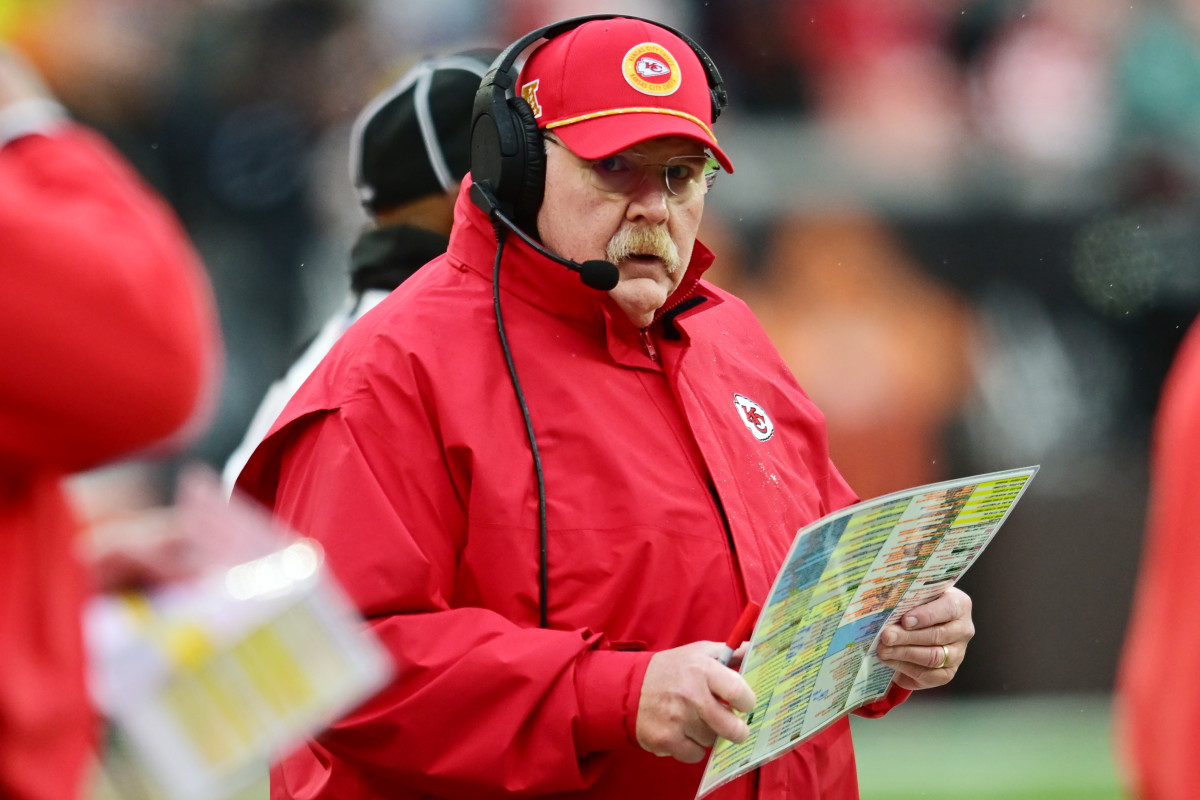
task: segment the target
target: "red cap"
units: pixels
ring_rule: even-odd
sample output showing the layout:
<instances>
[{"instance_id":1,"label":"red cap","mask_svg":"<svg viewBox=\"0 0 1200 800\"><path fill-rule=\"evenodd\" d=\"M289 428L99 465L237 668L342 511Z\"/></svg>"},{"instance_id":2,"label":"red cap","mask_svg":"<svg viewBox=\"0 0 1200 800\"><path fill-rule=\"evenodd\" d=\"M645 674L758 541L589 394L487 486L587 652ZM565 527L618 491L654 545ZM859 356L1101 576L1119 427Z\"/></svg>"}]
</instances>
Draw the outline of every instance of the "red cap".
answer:
<instances>
[{"instance_id":1,"label":"red cap","mask_svg":"<svg viewBox=\"0 0 1200 800\"><path fill-rule=\"evenodd\" d=\"M653 137L685 136L706 145L726 171L733 172L731 161L718 145L711 128L713 121L712 97L705 70L691 46L671 32L641 20L618 18L587 22L544 43L529 56L519 75L518 88L530 105L540 128L553 131L571 151L586 159L601 159Z\"/></svg>"}]
</instances>

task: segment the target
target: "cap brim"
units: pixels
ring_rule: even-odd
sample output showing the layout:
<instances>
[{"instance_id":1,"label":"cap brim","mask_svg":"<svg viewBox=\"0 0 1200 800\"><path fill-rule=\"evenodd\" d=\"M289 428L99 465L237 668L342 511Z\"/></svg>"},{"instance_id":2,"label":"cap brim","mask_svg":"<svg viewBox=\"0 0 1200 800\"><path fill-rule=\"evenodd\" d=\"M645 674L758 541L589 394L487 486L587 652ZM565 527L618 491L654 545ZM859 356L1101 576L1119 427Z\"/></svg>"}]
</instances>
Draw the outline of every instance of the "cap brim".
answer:
<instances>
[{"instance_id":1,"label":"cap brim","mask_svg":"<svg viewBox=\"0 0 1200 800\"><path fill-rule=\"evenodd\" d=\"M548 129L553 131L571 151L582 158L591 160L604 158L650 139L673 136L680 136L692 139L709 148L723 169L730 173L734 172L732 162L707 131L690 119L670 114L653 112L632 112L607 115L559 126L547 125Z\"/></svg>"}]
</instances>

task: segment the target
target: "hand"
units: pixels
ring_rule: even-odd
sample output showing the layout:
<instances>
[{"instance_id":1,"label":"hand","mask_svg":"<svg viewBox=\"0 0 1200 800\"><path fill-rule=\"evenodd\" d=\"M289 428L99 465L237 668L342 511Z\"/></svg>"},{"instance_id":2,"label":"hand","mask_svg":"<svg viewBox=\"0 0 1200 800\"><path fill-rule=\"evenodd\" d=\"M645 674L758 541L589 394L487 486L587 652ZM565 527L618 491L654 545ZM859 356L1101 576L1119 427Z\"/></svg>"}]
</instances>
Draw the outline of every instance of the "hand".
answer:
<instances>
[{"instance_id":1,"label":"hand","mask_svg":"<svg viewBox=\"0 0 1200 800\"><path fill-rule=\"evenodd\" d=\"M658 756L671 756L685 763L698 763L719 736L738 743L749 735L749 727L733 711L751 712L755 706L755 694L740 674L716 661L723 645L716 642L697 642L657 653L651 659L643 681L637 716L636 731L638 744Z\"/></svg>"},{"instance_id":2,"label":"hand","mask_svg":"<svg viewBox=\"0 0 1200 800\"><path fill-rule=\"evenodd\" d=\"M89 570L94 590L101 591L141 589L196 576L202 567L201 549L194 536L178 523L176 512L169 506L131 511L92 525L82 541L82 559Z\"/></svg>"},{"instance_id":3,"label":"hand","mask_svg":"<svg viewBox=\"0 0 1200 800\"><path fill-rule=\"evenodd\" d=\"M952 679L964 658L967 644L975 632L971 616L972 603L970 597L958 588L950 587L937 599L913 609L903 616L901 625L888 625L881 634L878 656L883 663L897 671L893 681L903 688L913 690L928 689L946 684Z\"/></svg>"}]
</instances>

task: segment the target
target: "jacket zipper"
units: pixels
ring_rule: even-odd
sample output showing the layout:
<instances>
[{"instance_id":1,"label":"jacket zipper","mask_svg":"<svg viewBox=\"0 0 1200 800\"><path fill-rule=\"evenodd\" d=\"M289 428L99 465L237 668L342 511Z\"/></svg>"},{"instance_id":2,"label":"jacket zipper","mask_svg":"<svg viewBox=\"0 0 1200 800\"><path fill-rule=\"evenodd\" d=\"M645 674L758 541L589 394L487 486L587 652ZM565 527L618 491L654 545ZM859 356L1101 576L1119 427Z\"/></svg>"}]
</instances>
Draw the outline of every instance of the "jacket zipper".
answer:
<instances>
[{"instance_id":1,"label":"jacket zipper","mask_svg":"<svg viewBox=\"0 0 1200 800\"><path fill-rule=\"evenodd\" d=\"M658 353L651 339L648 329L642 328L640 330L641 342L646 353L655 363L659 362Z\"/></svg>"},{"instance_id":2,"label":"jacket zipper","mask_svg":"<svg viewBox=\"0 0 1200 800\"><path fill-rule=\"evenodd\" d=\"M646 353L655 363L659 363L659 358L658 353L651 339L649 332L649 327L640 329L641 342ZM673 302L669 305L659 309L656 313L652 322L657 322L665 314L695 294L698 283L692 286L687 293Z\"/></svg>"},{"instance_id":3,"label":"jacket zipper","mask_svg":"<svg viewBox=\"0 0 1200 800\"><path fill-rule=\"evenodd\" d=\"M724 530L731 560L736 574L739 576L739 584L741 574L738 553L732 531L731 525L718 492L713 481L707 481L707 487ZM743 583L741 589L742 598L748 598L748 593Z\"/></svg>"}]
</instances>

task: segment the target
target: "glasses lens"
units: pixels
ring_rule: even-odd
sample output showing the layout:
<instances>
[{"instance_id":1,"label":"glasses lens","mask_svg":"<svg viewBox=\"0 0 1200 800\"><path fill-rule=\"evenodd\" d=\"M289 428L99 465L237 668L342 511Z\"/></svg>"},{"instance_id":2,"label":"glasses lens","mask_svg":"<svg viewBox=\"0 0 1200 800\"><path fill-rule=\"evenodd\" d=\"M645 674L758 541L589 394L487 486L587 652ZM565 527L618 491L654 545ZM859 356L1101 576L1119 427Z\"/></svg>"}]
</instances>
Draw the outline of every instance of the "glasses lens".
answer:
<instances>
[{"instance_id":1,"label":"glasses lens","mask_svg":"<svg viewBox=\"0 0 1200 800\"><path fill-rule=\"evenodd\" d=\"M623 154L617 154L592 162L592 168L593 181L596 186L604 191L615 193L626 193L633 190L640 182L642 178L642 166Z\"/></svg>"},{"instance_id":2,"label":"glasses lens","mask_svg":"<svg viewBox=\"0 0 1200 800\"><path fill-rule=\"evenodd\" d=\"M719 162L711 155L706 158L704 169L704 179L706 190L711 189L715 182L718 172L721 168Z\"/></svg>"},{"instance_id":3,"label":"glasses lens","mask_svg":"<svg viewBox=\"0 0 1200 800\"><path fill-rule=\"evenodd\" d=\"M702 188L706 190L711 184L708 175L709 171L708 164L711 159L706 156L679 156L668 159L667 163L663 165L663 169L666 185L670 193L681 198L689 197Z\"/></svg>"}]
</instances>

